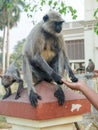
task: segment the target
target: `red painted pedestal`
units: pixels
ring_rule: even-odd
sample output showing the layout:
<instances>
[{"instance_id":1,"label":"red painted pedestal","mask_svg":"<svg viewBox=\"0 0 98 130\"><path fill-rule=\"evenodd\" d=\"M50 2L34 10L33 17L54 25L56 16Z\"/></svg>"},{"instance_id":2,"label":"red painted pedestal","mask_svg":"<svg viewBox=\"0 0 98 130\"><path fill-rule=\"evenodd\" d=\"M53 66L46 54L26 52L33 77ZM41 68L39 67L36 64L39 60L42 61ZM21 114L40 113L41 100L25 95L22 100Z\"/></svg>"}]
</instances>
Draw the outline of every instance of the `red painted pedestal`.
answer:
<instances>
[{"instance_id":1,"label":"red painted pedestal","mask_svg":"<svg viewBox=\"0 0 98 130\"><path fill-rule=\"evenodd\" d=\"M57 120L62 120L62 121L58 126L60 125L64 122L63 120L63 119L68 118L68 119L72 117L72 122L69 123L72 123L78 120L76 119L75 121L74 119L79 116L79 117L81 116L82 118L82 114L90 112L90 106L91 106L88 100L82 95L69 89L64 89L66 100L63 106L59 106L57 100L55 96L54 98L55 85L45 82L43 82L36 86L36 89L38 93L42 98L43 99L38 101L38 105L36 108L32 107L29 101L27 93L27 89L24 89L24 90L21 95L21 97L17 100L13 99L15 98L15 94L12 95L8 98L4 100L0 100L0 115L4 115L5 116L9 119L11 119L9 122L13 124L15 124L14 120L19 122L20 119L20 122L24 120L24 122L27 120L31 122L32 121L36 121L36 123L41 122L47 121L47 123L46 123L47 125L49 121L50 122L49 127L46 125L39 125L37 129L37 126L33 128L31 128L32 124L28 130L32 129L32 130L55 130L55 127L53 126L56 126L56 130L58 130L57 126L58 125L52 125L57 123L56 119ZM18 130L18 129L22 130L22 126L17 123L16 124L18 125L16 126L21 126L21 129L20 127L17 127L19 128L13 127L13 130ZM54 123L51 122L51 121L52 120L56 122ZM61 125L60 128L60 130L64 130L61 127ZM23 123L24 125L27 125L27 123ZM25 130L25 127L28 127L26 126L23 128ZM33 124L34 126L34 122L32 122ZM50 127L53 129L49 129ZM70 129L69 129L67 130L72 130ZM64 129L66 128L65 126ZM66 124L66 120L65 122ZM12 125L14 126L16 125ZM12 120L14 121L11 121ZM68 123L67 124L68 126Z\"/></svg>"}]
</instances>

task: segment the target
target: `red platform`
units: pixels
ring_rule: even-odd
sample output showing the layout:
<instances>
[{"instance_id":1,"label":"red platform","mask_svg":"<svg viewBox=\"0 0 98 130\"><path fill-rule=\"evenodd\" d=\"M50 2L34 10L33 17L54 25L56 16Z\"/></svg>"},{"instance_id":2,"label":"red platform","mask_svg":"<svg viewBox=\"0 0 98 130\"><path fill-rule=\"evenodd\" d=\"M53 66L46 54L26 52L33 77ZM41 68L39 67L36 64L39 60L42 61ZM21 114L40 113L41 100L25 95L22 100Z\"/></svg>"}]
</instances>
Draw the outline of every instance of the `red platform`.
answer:
<instances>
[{"instance_id":1,"label":"red platform","mask_svg":"<svg viewBox=\"0 0 98 130\"><path fill-rule=\"evenodd\" d=\"M27 89L24 89L24 90L21 95L21 97L17 100L13 99L15 98L15 94L12 95L8 98L4 100L0 100L0 115L2 115L16 117L28 119L37 120L41 120L57 118L61 117L65 117L69 116L82 114L90 112L91 105L87 99L85 97L78 93L68 89L65 89L64 91L66 99L66 100L63 106L59 106L57 100L54 96L55 87L56 87L55 85L45 82L41 82L40 84L36 86L37 91L42 98L43 99L38 101L38 106L35 108L31 106L29 101L27 93ZM79 109L74 107L76 106L80 106Z\"/></svg>"}]
</instances>

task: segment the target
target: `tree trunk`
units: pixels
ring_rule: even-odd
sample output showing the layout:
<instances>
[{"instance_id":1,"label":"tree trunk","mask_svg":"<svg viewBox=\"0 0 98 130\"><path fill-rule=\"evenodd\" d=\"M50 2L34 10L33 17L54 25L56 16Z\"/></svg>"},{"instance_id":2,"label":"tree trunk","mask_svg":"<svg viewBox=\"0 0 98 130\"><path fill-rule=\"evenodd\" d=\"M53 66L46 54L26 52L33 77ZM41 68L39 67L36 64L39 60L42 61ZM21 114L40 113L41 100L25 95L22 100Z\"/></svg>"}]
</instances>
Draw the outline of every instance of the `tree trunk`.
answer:
<instances>
[{"instance_id":1,"label":"tree trunk","mask_svg":"<svg viewBox=\"0 0 98 130\"><path fill-rule=\"evenodd\" d=\"M6 50L5 52L6 44L6 39L5 41L6 37L6 27L4 27L3 36L3 42L2 55L2 73L5 73L5 56Z\"/></svg>"},{"instance_id":2,"label":"tree trunk","mask_svg":"<svg viewBox=\"0 0 98 130\"><path fill-rule=\"evenodd\" d=\"M9 37L10 31L9 22L8 20L7 33L7 46L6 47L7 51L6 55L7 61L7 66L6 66L8 69L9 65L9 61L10 57L9 48L10 47L9 42Z\"/></svg>"}]
</instances>

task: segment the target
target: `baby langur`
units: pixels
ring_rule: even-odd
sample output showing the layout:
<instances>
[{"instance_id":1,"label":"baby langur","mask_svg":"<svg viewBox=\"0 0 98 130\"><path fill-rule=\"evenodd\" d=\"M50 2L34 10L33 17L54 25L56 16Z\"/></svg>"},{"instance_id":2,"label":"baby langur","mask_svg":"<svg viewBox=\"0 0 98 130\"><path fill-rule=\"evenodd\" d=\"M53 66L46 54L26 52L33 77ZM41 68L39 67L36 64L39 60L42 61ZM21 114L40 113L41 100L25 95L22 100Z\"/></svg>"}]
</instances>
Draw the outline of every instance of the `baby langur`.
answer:
<instances>
[{"instance_id":1,"label":"baby langur","mask_svg":"<svg viewBox=\"0 0 98 130\"><path fill-rule=\"evenodd\" d=\"M49 11L43 18L31 31L28 37L27 38L23 48L23 68L24 78L27 84L28 88L28 93L30 102L32 106L36 107L38 104L38 99L41 99L40 95L38 95L34 86L36 84L39 82L44 80L48 82L54 81L57 83L57 87L54 93L54 96L57 98L58 102L59 105L63 105L65 100L65 96L63 91L61 87L62 82L61 80L61 76L63 76L65 67L68 72L69 76L73 82L76 82L78 80L74 75L69 65L69 63L66 54L65 47L65 43L63 37L61 33L62 29L62 25L64 21L61 17L62 16L58 13L54 11Z\"/></svg>"},{"instance_id":2,"label":"baby langur","mask_svg":"<svg viewBox=\"0 0 98 130\"><path fill-rule=\"evenodd\" d=\"M8 97L12 94L11 89L11 85L15 82L17 82L19 84L18 89L16 94L15 99L18 99L20 96L21 92L23 88L23 81L20 76L20 73L17 67L15 67L15 62L13 62L6 71L4 75L2 76L0 76L1 78L1 82L4 87L6 93L5 94L3 97L3 99L7 98Z\"/></svg>"}]
</instances>

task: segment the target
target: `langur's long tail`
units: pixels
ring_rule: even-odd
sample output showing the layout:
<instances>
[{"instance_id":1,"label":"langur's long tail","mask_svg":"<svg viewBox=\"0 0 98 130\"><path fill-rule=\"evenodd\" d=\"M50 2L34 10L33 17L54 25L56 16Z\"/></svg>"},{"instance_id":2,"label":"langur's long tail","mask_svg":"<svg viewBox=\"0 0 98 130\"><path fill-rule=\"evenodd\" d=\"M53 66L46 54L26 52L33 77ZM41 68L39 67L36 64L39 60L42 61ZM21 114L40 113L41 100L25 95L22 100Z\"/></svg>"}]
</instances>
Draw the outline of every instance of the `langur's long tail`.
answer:
<instances>
[{"instance_id":1,"label":"langur's long tail","mask_svg":"<svg viewBox=\"0 0 98 130\"><path fill-rule=\"evenodd\" d=\"M17 65L15 64L17 64L17 60L21 58L22 57L24 56L22 54L18 56L15 60L15 61L12 62L7 70L8 71L9 70L14 70L15 69ZM12 69L10 69L10 68L11 68Z\"/></svg>"}]
</instances>

